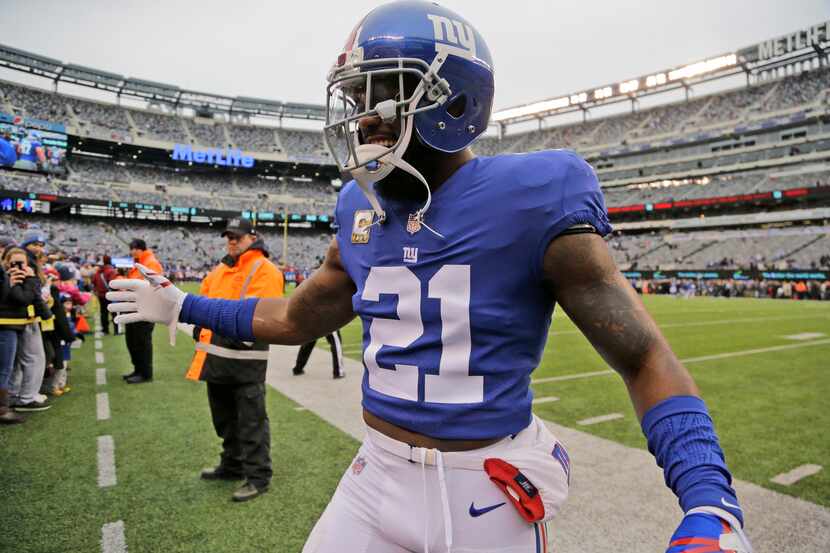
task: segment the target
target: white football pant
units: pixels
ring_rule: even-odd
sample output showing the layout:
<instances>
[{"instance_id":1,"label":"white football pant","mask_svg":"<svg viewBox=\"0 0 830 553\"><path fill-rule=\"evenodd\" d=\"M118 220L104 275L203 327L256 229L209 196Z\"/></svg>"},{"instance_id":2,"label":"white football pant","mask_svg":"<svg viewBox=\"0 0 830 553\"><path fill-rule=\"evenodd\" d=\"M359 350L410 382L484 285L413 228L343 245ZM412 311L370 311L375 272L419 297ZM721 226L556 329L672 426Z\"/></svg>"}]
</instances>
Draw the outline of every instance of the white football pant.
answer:
<instances>
[{"instance_id":1,"label":"white football pant","mask_svg":"<svg viewBox=\"0 0 830 553\"><path fill-rule=\"evenodd\" d=\"M537 464L530 473L550 475L547 482L535 482L543 492L547 520L554 515L567 496L569 466L551 455L557 440L535 416L530 425L518 434L485 448L464 452L443 452L411 447L369 428L359 451L339 483L332 499L307 540L302 553L473 553L543 553L547 551L547 531L545 523L530 524L523 519L501 490L491 482L482 465L485 458L494 457L506 459L527 473L520 463L522 459L534 459ZM539 466L539 451L545 451L544 467Z\"/></svg>"}]
</instances>

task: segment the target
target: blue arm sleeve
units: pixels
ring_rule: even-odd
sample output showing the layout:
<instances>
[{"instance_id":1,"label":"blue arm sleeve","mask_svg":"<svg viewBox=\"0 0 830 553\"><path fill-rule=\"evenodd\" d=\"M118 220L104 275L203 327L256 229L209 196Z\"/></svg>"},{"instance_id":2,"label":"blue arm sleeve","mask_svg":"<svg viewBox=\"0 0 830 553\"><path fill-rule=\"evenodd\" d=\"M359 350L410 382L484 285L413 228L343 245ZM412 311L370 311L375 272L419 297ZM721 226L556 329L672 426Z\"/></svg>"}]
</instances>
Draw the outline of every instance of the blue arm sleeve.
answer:
<instances>
[{"instance_id":1,"label":"blue arm sleeve","mask_svg":"<svg viewBox=\"0 0 830 553\"><path fill-rule=\"evenodd\" d=\"M648 442L649 451L655 456L658 465L664 470L665 482L675 493L684 512L696 507L708 506L721 508L731 513L743 524L743 516L734 490L731 486L732 479L706 406L701 399L693 396L673 396L652 407L643 417L641 425Z\"/></svg>"},{"instance_id":2,"label":"blue arm sleeve","mask_svg":"<svg viewBox=\"0 0 830 553\"><path fill-rule=\"evenodd\" d=\"M252 298L241 300L230 300L209 298L192 294L186 294L179 317L180 322L193 324L197 326L209 329L223 336L244 341L255 341L252 325L254 313L259 298Z\"/></svg>"}]
</instances>

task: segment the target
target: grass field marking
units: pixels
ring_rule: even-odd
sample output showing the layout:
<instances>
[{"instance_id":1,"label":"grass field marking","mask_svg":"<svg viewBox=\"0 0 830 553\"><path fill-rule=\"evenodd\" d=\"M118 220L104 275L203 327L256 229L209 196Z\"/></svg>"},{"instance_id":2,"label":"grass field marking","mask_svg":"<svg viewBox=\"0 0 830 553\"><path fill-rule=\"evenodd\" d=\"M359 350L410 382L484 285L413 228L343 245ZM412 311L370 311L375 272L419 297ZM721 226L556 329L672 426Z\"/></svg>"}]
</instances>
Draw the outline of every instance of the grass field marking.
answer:
<instances>
[{"instance_id":1,"label":"grass field marking","mask_svg":"<svg viewBox=\"0 0 830 553\"><path fill-rule=\"evenodd\" d=\"M105 361L104 353L101 351L96 351L95 354L95 360L97 364L103 364Z\"/></svg>"},{"instance_id":2,"label":"grass field marking","mask_svg":"<svg viewBox=\"0 0 830 553\"><path fill-rule=\"evenodd\" d=\"M623 418L623 415L619 413L609 413L611 414L602 415L588 418L577 421L577 424L584 426L586 426L600 423L619 419Z\"/></svg>"},{"instance_id":3,"label":"grass field marking","mask_svg":"<svg viewBox=\"0 0 830 553\"><path fill-rule=\"evenodd\" d=\"M97 338L94 342L94 346L96 350L100 350L103 348L103 344L102 340L98 339Z\"/></svg>"},{"instance_id":4,"label":"grass field marking","mask_svg":"<svg viewBox=\"0 0 830 553\"><path fill-rule=\"evenodd\" d=\"M94 333L94 338L99 339L103 338L104 334L100 330L96 330Z\"/></svg>"},{"instance_id":5,"label":"grass field marking","mask_svg":"<svg viewBox=\"0 0 830 553\"><path fill-rule=\"evenodd\" d=\"M115 449L114 440L111 435L104 435L97 438L98 486L101 488L115 486L117 482L115 460Z\"/></svg>"},{"instance_id":6,"label":"grass field marking","mask_svg":"<svg viewBox=\"0 0 830 553\"><path fill-rule=\"evenodd\" d=\"M759 320L758 316L753 318L727 319L712 321L702 321L678 323L667 323L663 324L657 323L660 329L718 325L749 322L747 323L757 323ZM811 315L768 317L764 317L762 321L796 320L830 318L830 316L821 314ZM572 330L549 331L548 335L562 335L581 334L581 330L576 329Z\"/></svg>"},{"instance_id":7,"label":"grass field marking","mask_svg":"<svg viewBox=\"0 0 830 553\"><path fill-rule=\"evenodd\" d=\"M545 397L542 397L536 398L532 400L532 404L540 404L554 402L559 401L560 398L555 396L549 396Z\"/></svg>"},{"instance_id":8,"label":"grass field marking","mask_svg":"<svg viewBox=\"0 0 830 553\"><path fill-rule=\"evenodd\" d=\"M101 386L106 385L107 381L106 380L106 368L97 368L96 371L96 385Z\"/></svg>"},{"instance_id":9,"label":"grass field marking","mask_svg":"<svg viewBox=\"0 0 830 553\"><path fill-rule=\"evenodd\" d=\"M307 411L307 409L306 407L298 406L299 407L294 407L294 410L299 412L306 411Z\"/></svg>"},{"instance_id":10,"label":"grass field marking","mask_svg":"<svg viewBox=\"0 0 830 553\"><path fill-rule=\"evenodd\" d=\"M789 486L794 484L802 479L815 474L821 471L823 467L821 465L811 464L806 464L797 467L785 473L780 474L770 479L771 482L785 486Z\"/></svg>"},{"instance_id":11,"label":"grass field marking","mask_svg":"<svg viewBox=\"0 0 830 553\"><path fill-rule=\"evenodd\" d=\"M818 346L830 344L830 339L811 342L806 342L795 344L790 344L777 346L717 354L692 358L682 359L681 362L687 364L748 355L801 348L805 347Z\"/></svg>"},{"instance_id":12,"label":"grass field marking","mask_svg":"<svg viewBox=\"0 0 830 553\"><path fill-rule=\"evenodd\" d=\"M533 384L537 384L570 380L614 374L616 372L612 370L602 370L600 371L595 371L574 374L534 379L530 382Z\"/></svg>"},{"instance_id":13,"label":"grass field marking","mask_svg":"<svg viewBox=\"0 0 830 553\"><path fill-rule=\"evenodd\" d=\"M782 337L791 340L800 340L798 341L810 340L826 336L826 333L814 332L806 332L798 334L786 335Z\"/></svg>"},{"instance_id":14,"label":"grass field marking","mask_svg":"<svg viewBox=\"0 0 830 553\"><path fill-rule=\"evenodd\" d=\"M108 396L107 392L104 392L96 394L96 408L97 420L110 420L110 410Z\"/></svg>"},{"instance_id":15,"label":"grass field marking","mask_svg":"<svg viewBox=\"0 0 830 553\"><path fill-rule=\"evenodd\" d=\"M127 548L124 530L124 522L120 519L119 521L104 524L102 528L101 549L101 553L127 553Z\"/></svg>"}]
</instances>

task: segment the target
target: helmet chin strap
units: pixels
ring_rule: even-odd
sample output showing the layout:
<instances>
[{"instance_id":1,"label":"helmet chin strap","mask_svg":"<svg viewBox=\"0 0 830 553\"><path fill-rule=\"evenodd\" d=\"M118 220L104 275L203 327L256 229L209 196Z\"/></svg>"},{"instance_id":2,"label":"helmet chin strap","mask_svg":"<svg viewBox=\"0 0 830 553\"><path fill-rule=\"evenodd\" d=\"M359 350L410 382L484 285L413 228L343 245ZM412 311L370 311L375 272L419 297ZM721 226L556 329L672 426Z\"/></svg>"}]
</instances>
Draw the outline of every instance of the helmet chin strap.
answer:
<instances>
[{"instance_id":1,"label":"helmet chin strap","mask_svg":"<svg viewBox=\"0 0 830 553\"><path fill-rule=\"evenodd\" d=\"M431 204L431 193L429 185L423 175L409 163L404 160L403 156L411 141L414 124L414 115L402 118L401 124L403 132L403 136L397 147L391 149L378 144L355 144L355 163L358 167L349 171L369 201L378 219L371 224L382 224L386 218L385 212L378 199L374 189L374 184L387 177L396 167L412 175L424 185L427 197L423 206L410 217L439 237L445 237L424 223L424 217ZM413 99L409 106L409 111L413 111L425 92L421 90ZM357 132L354 138L358 142Z\"/></svg>"}]
</instances>

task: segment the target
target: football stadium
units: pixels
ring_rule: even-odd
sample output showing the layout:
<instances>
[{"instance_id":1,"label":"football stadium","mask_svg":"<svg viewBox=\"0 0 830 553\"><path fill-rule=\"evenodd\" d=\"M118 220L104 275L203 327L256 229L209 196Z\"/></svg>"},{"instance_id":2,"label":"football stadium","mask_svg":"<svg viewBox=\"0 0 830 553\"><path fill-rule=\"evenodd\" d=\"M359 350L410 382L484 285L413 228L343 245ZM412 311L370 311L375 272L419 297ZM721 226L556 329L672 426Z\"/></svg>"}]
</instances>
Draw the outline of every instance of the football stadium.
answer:
<instances>
[{"instance_id":1,"label":"football stadium","mask_svg":"<svg viewBox=\"0 0 830 553\"><path fill-rule=\"evenodd\" d=\"M349 276L394 235L373 203L342 217L360 194L330 136L333 109L314 97L303 103L245 96L226 96L68 62L4 43L0 36L0 231L4 275L0 343L10 373L0 434L1 552L198 553L352 551L348 537L340 550L311 545L339 539L313 530L341 482L383 470L362 444L374 403L365 388L392 390L414 368L414 396L393 394L399 411L426 403L439 370L407 365L400 351L421 355L419 338L434 316L445 347L439 369L450 373L452 360L476 358L475 292L476 276L449 264L415 282L417 331L403 295L408 267L423 262L448 229L436 224L447 189L433 193L434 206L401 219L420 247L393 244L394 254L346 304L355 310L330 343L320 339L302 369L296 339L257 349L252 341L215 342L223 327L203 328L186 299L173 316L175 344L164 324L116 323L101 311L126 299L105 299L114 281L148 277L152 291L170 290L136 267L152 257L177 290L206 295L231 242L253 235L288 297L325 288L313 274L329 270L333 238ZM827 552L830 545L830 376L830 128L830 19L741 47L662 68L584 89L487 111L486 132L449 110L447 126L462 122L458 135L483 162L561 150L573 151L593 168L613 231L601 237L628 287L636 293L705 400L755 552ZM457 534L490 516L516 516L509 504L532 500L493 486L487 495L463 494L453 488L452 455L437 453L438 465L412 457L411 506L434 514L401 522L389 511L378 524L391 534L439 532L429 544L367 547L358 551L664 551L684 514L631 399L633 387L589 329L623 326L598 302L586 320L560 295L536 369L527 373L532 413L568 452L554 455L570 487L569 499L553 519L537 524L527 547L467 548ZM219 363L195 367L200 356L221 356L226 372L237 362L267 366L263 403L270 487L251 484L247 498L221 465L201 477L222 451L216 383L198 381ZM463 22L434 15L435 42L459 59L473 32ZM535 271L547 270L547 253L525 243L475 242L475 247L523 259L544 256ZM723 533L719 543L676 540L670 552L750 551ZM23 289L26 279L41 280L24 324L16 319L15 288ZM450 305L466 305L466 344L451 343ZM491 331L527 327L520 312L487 313ZM564 240L577 240L602 234L594 223L571 226ZM364 306L384 296L397 314L384 318ZM497 218L507 238L533 232L508 229L531 223ZM244 299L256 265L237 295L215 295L226 300ZM424 470L441 474L429 498ZM32 379L43 384L27 399L23 390ZM341 54L338 70L352 62L354 49ZM140 373L141 356L150 350L149 372ZM338 319L322 306L315 317ZM394 373L401 378L382 380L375 372ZM468 91L467 113L479 97ZM454 425L452 411L437 425ZM369 499L385 510L382 494Z\"/></svg>"}]
</instances>

